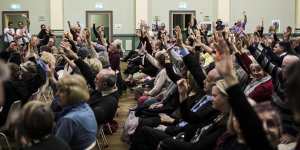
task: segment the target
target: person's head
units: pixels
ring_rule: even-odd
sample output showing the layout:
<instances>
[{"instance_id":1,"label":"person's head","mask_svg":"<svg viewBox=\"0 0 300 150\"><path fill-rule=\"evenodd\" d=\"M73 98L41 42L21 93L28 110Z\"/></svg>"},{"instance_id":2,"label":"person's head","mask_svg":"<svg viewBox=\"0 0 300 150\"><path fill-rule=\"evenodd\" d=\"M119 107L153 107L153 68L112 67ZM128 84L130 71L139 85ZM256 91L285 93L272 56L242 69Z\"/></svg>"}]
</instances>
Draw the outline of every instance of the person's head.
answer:
<instances>
[{"instance_id":1,"label":"person's head","mask_svg":"<svg viewBox=\"0 0 300 150\"><path fill-rule=\"evenodd\" d=\"M40 26L41 30L45 30L44 31L47 29L45 24L43 24Z\"/></svg>"},{"instance_id":2,"label":"person's head","mask_svg":"<svg viewBox=\"0 0 300 150\"><path fill-rule=\"evenodd\" d=\"M220 75L216 69L212 69L214 70L209 71L206 78L203 82L204 82L204 90L207 94L211 94L212 86L215 85L216 81L222 77Z\"/></svg>"},{"instance_id":3,"label":"person's head","mask_svg":"<svg viewBox=\"0 0 300 150\"><path fill-rule=\"evenodd\" d=\"M96 90L101 91L108 91L113 89L116 88L117 79L114 71L110 69L102 69L97 75L95 80Z\"/></svg>"},{"instance_id":4,"label":"person's head","mask_svg":"<svg viewBox=\"0 0 300 150\"><path fill-rule=\"evenodd\" d=\"M27 142L34 140L39 140L51 134L54 126L54 115L52 111L48 105L44 103L37 101L33 101L29 102L22 108L20 116L21 124L25 135L20 135L25 137Z\"/></svg>"},{"instance_id":5,"label":"person's head","mask_svg":"<svg viewBox=\"0 0 300 150\"><path fill-rule=\"evenodd\" d=\"M282 71L283 75L282 73L284 79L285 79L287 78L289 74L288 71L287 71L290 66L295 63L300 61L299 57L298 57L294 55L288 55L284 57L281 67L282 67Z\"/></svg>"},{"instance_id":6,"label":"person's head","mask_svg":"<svg viewBox=\"0 0 300 150\"><path fill-rule=\"evenodd\" d=\"M25 62L21 64L20 63L21 73L21 78L24 80L28 80L33 78L37 73L37 64L35 64L35 63L31 61L26 61L28 62Z\"/></svg>"},{"instance_id":7,"label":"person's head","mask_svg":"<svg viewBox=\"0 0 300 150\"><path fill-rule=\"evenodd\" d=\"M287 26L286 29L286 33L292 33L292 27L291 26Z\"/></svg>"},{"instance_id":8,"label":"person's head","mask_svg":"<svg viewBox=\"0 0 300 150\"><path fill-rule=\"evenodd\" d=\"M281 55L283 53L288 51L289 47L288 42L277 42L273 49L273 52L277 55Z\"/></svg>"},{"instance_id":9,"label":"person's head","mask_svg":"<svg viewBox=\"0 0 300 150\"><path fill-rule=\"evenodd\" d=\"M11 22L8 22L8 28L12 28L13 26L13 22L9 21Z\"/></svg>"},{"instance_id":10,"label":"person's head","mask_svg":"<svg viewBox=\"0 0 300 150\"><path fill-rule=\"evenodd\" d=\"M112 53L115 53L120 52L121 48L121 45L115 42L112 42L109 46L108 51Z\"/></svg>"},{"instance_id":11,"label":"person's head","mask_svg":"<svg viewBox=\"0 0 300 150\"><path fill-rule=\"evenodd\" d=\"M100 32L104 31L104 25L101 25L97 27L97 31Z\"/></svg>"},{"instance_id":12,"label":"person's head","mask_svg":"<svg viewBox=\"0 0 300 150\"><path fill-rule=\"evenodd\" d=\"M81 75L66 75L58 81L58 95L60 99L60 103L62 107L68 106L74 104L87 101L89 98L90 97L89 92L86 81L85 80Z\"/></svg>"},{"instance_id":13,"label":"person's head","mask_svg":"<svg viewBox=\"0 0 300 150\"><path fill-rule=\"evenodd\" d=\"M43 60L47 65L48 63L49 68L55 68L56 60L55 56L52 54L48 52L42 52L41 55L40 59Z\"/></svg>"},{"instance_id":14,"label":"person's head","mask_svg":"<svg viewBox=\"0 0 300 150\"><path fill-rule=\"evenodd\" d=\"M165 67L165 63L166 53L165 51L159 51L155 53L155 57L158 62L160 66L164 68Z\"/></svg>"},{"instance_id":15,"label":"person's head","mask_svg":"<svg viewBox=\"0 0 300 150\"><path fill-rule=\"evenodd\" d=\"M281 136L281 131L282 131L281 127L281 123L279 114L277 110L272 106L271 102L264 102L262 103L256 104L254 108L260 119L262 123L262 125L267 136L267 137L273 146L275 147L279 144L279 140Z\"/></svg>"},{"instance_id":16,"label":"person's head","mask_svg":"<svg viewBox=\"0 0 300 150\"><path fill-rule=\"evenodd\" d=\"M52 37L50 37L48 43L49 48L50 47L55 46L55 39Z\"/></svg>"},{"instance_id":17,"label":"person's head","mask_svg":"<svg viewBox=\"0 0 300 150\"><path fill-rule=\"evenodd\" d=\"M267 136L269 140L272 144L274 146L278 145L278 141L281 135L281 127L280 118L278 113L275 108L274 109L270 102L258 103L256 103L252 100L247 99L250 104L255 110L258 116L262 123L262 125ZM239 139L241 142L245 142L243 138L243 134L240 128L240 125L234 114L231 112L229 117L227 126L230 133L235 134L236 134Z\"/></svg>"},{"instance_id":18,"label":"person's head","mask_svg":"<svg viewBox=\"0 0 300 150\"><path fill-rule=\"evenodd\" d=\"M263 69L260 65L256 63L252 63L250 66L251 73L255 79L260 79L266 76L266 74Z\"/></svg>"},{"instance_id":19,"label":"person's head","mask_svg":"<svg viewBox=\"0 0 300 150\"><path fill-rule=\"evenodd\" d=\"M220 80L216 82L216 83L212 88L212 99L213 97L212 106L213 108L223 113L225 113L229 112L230 107L227 101L228 97L228 95L225 89L225 82L224 80Z\"/></svg>"},{"instance_id":20,"label":"person's head","mask_svg":"<svg viewBox=\"0 0 300 150\"><path fill-rule=\"evenodd\" d=\"M101 61L96 58L92 58L90 59L86 59L84 60L89 66L94 74L95 74L99 73L102 68L102 64Z\"/></svg>"},{"instance_id":21,"label":"person's head","mask_svg":"<svg viewBox=\"0 0 300 150\"><path fill-rule=\"evenodd\" d=\"M32 47L34 47L38 45L39 43L39 38L35 35L34 34L31 38L30 43Z\"/></svg>"},{"instance_id":22,"label":"person's head","mask_svg":"<svg viewBox=\"0 0 300 150\"><path fill-rule=\"evenodd\" d=\"M25 27L24 26L24 23L21 21L18 22L18 27L21 28Z\"/></svg>"},{"instance_id":23,"label":"person's head","mask_svg":"<svg viewBox=\"0 0 300 150\"><path fill-rule=\"evenodd\" d=\"M195 42L193 38L192 37L188 37L185 42L185 44L190 46L194 46L194 42Z\"/></svg>"}]
</instances>

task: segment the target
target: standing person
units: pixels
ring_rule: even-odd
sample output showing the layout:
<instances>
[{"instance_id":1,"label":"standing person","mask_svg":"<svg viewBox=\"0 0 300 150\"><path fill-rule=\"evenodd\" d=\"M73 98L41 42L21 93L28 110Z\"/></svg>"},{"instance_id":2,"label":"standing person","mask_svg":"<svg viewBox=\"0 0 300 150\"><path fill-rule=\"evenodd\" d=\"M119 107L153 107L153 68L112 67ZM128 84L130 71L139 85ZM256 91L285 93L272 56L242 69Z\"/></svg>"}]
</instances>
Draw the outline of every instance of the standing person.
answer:
<instances>
[{"instance_id":1,"label":"standing person","mask_svg":"<svg viewBox=\"0 0 300 150\"><path fill-rule=\"evenodd\" d=\"M14 42L15 30L13 27L13 23L12 22L8 22L8 26L4 29L3 34L4 32L4 37L5 47L6 49L13 40Z\"/></svg>"},{"instance_id":2,"label":"standing person","mask_svg":"<svg viewBox=\"0 0 300 150\"><path fill-rule=\"evenodd\" d=\"M243 13L244 17L244 21L243 22L240 20L237 21L233 27L233 31L237 36L241 37L245 36L245 30L247 22L247 16L245 10Z\"/></svg>"},{"instance_id":3,"label":"standing person","mask_svg":"<svg viewBox=\"0 0 300 150\"><path fill-rule=\"evenodd\" d=\"M16 39L18 42L18 44L23 46L28 43L31 37L30 33L29 33L28 29L30 25L30 22L28 18L26 18L28 17L24 15L23 17L24 17L27 23L26 25L21 21L18 22L18 24L19 28L16 31Z\"/></svg>"}]
</instances>

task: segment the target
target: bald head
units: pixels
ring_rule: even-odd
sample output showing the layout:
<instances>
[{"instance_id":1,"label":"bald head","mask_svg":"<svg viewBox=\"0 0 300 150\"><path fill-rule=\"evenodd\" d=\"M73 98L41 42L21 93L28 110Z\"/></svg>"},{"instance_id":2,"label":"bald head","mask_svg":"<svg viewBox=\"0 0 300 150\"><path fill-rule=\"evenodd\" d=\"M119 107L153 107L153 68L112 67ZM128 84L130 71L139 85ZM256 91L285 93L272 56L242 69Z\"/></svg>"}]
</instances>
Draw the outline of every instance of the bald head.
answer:
<instances>
[{"instance_id":1,"label":"bald head","mask_svg":"<svg viewBox=\"0 0 300 150\"><path fill-rule=\"evenodd\" d=\"M110 69L103 69L97 74L95 82L96 86L96 89L100 91L105 91L113 89L116 85L117 79L114 71Z\"/></svg>"},{"instance_id":2,"label":"bald head","mask_svg":"<svg viewBox=\"0 0 300 150\"><path fill-rule=\"evenodd\" d=\"M282 67L285 67L295 63L298 61L299 61L299 57L298 57L294 55L288 55L285 57L284 58L282 63Z\"/></svg>"},{"instance_id":3,"label":"bald head","mask_svg":"<svg viewBox=\"0 0 300 150\"><path fill-rule=\"evenodd\" d=\"M286 73L289 66L292 66L290 65L297 63L295 62L299 62L299 57L298 57L294 55L286 55L288 56L284 57L282 64L283 77L285 78L287 77L287 73Z\"/></svg>"}]
</instances>

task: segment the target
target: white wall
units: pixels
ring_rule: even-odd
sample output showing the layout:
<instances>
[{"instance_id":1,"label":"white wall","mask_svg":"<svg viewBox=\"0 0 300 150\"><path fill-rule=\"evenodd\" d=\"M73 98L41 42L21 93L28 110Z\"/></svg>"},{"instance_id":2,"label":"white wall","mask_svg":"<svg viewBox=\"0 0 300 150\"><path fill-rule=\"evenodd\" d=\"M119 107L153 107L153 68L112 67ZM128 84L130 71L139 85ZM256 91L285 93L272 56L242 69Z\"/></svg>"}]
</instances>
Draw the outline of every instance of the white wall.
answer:
<instances>
[{"instance_id":1,"label":"white wall","mask_svg":"<svg viewBox=\"0 0 300 150\"><path fill-rule=\"evenodd\" d=\"M260 21L262 17L264 18L265 22L265 29L267 30L269 26L270 26L273 19L279 19L281 23L281 33L285 28L285 27L289 25L293 27L295 26L295 0L231 0L231 10L230 15L231 13L230 21L231 25L237 20L242 18L242 12L246 10L248 17L248 23L246 27L247 32L253 32L257 24L260 24Z\"/></svg>"},{"instance_id":2,"label":"white wall","mask_svg":"<svg viewBox=\"0 0 300 150\"><path fill-rule=\"evenodd\" d=\"M0 0L0 13L2 14L2 11L29 11L29 16L31 23L30 28L30 32L36 34L40 31L40 25L43 24L49 24L50 18L50 9L49 4L50 4L49 0ZM18 10L13 10L10 8L12 4L20 4L21 8ZM0 20L1 20L0 26L1 32L0 32L2 35L2 16L1 14L0 16ZM39 19L40 17L44 17L45 19L45 21L40 21Z\"/></svg>"},{"instance_id":3,"label":"white wall","mask_svg":"<svg viewBox=\"0 0 300 150\"><path fill-rule=\"evenodd\" d=\"M77 22L75 21L80 21L81 24L85 26L86 22L86 16L85 12L88 10L89 11L94 11L96 10L95 5L100 2L103 6L103 9L99 9L102 10L113 11L113 24L120 24L122 27L119 29L113 31L113 34L131 34L135 33L135 13L134 0L81 0L64 0L64 30L68 29L67 24L67 20L70 20L73 24Z\"/></svg>"},{"instance_id":4,"label":"white wall","mask_svg":"<svg viewBox=\"0 0 300 150\"><path fill-rule=\"evenodd\" d=\"M165 23L166 27L169 28L169 11L172 10L195 10L196 12L196 16L198 21L203 19L204 16L209 16L211 20L216 20L217 16L217 0L149 0L149 13L148 22L152 24L155 16L159 16L160 20ZM179 2L184 2L188 5L186 9L181 9L177 6L181 3Z\"/></svg>"},{"instance_id":5,"label":"white wall","mask_svg":"<svg viewBox=\"0 0 300 150\"><path fill-rule=\"evenodd\" d=\"M300 0L296 0L296 17L295 15L296 21L296 28L300 28Z\"/></svg>"}]
</instances>

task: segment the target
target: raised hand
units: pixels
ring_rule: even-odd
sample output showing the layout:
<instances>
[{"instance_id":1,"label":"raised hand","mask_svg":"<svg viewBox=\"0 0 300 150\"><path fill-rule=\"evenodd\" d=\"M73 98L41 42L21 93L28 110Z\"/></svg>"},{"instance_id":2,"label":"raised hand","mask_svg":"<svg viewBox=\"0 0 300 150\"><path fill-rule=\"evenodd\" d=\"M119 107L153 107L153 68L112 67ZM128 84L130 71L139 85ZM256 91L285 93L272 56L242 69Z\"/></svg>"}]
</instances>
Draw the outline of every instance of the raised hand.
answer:
<instances>
[{"instance_id":1,"label":"raised hand","mask_svg":"<svg viewBox=\"0 0 300 150\"><path fill-rule=\"evenodd\" d=\"M216 49L217 47L217 52L220 51L219 53L220 57L217 59L216 60L216 68L220 74L224 77L224 79L228 86L231 86L238 83L238 82L233 64L232 56L231 56L229 47L226 42L223 38L218 38L218 40L216 44L215 42Z\"/></svg>"},{"instance_id":2,"label":"raised hand","mask_svg":"<svg viewBox=\"0 0 300 150\"><path fill-rule=\"evenodd\" d=\"M180 102L183 102L185 99L186 101L186 99L188 95L188 84L186 79L180 79L182 80L178 80L177 83L178 90L180 97Z\"/></svg>"}]
</instances>

